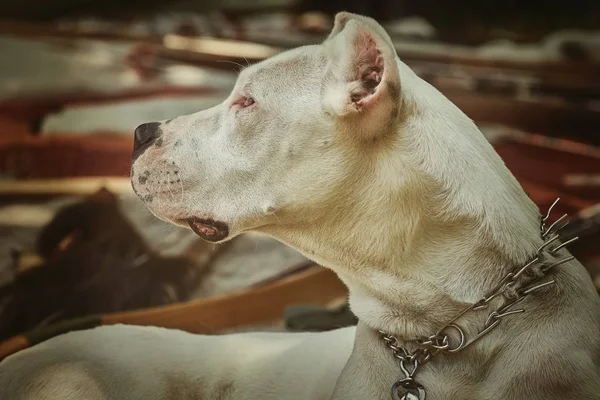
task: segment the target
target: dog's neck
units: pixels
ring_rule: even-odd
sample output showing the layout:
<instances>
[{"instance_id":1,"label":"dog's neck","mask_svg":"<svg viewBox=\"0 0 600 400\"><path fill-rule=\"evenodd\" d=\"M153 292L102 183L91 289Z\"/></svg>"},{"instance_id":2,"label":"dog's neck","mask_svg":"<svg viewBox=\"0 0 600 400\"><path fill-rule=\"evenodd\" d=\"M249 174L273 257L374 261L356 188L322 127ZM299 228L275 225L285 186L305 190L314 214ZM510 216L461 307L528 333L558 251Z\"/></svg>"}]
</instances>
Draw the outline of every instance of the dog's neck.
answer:
<instances>
[{"instance_id":1,"label":"dog's neck","mask_svg":"<svg viewBox=\"0 0 600 400\"><path fill-rule=\"evenodd\" d=\"M357 201L351 193L341 194L326 212L304 223L277 225L269 228L267 232L294 247L321 264L334 270L349 287L351 307L360 320L375 329L380 329L408 340L434 333L468 303L477 301L485 292L498 283L507 270L525 262L541 243L538 211L475 125L451 103L401 64L403 106L411 111L398 125L398 141L392 153L382 158L374 172L364 176L363 187L350 186L348 191L359 191L368 196Z\"/></svg>"}]
</instances>

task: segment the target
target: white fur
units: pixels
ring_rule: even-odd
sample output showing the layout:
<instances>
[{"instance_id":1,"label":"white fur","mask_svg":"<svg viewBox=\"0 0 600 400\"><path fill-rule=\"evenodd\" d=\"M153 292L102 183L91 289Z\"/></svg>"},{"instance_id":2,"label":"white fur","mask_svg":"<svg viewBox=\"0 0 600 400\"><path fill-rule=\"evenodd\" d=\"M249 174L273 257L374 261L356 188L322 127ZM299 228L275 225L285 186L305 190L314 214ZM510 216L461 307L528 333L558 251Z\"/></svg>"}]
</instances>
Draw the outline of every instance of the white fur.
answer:
<instances>
[{"instance_id":1,"label":"white fur","mask_svg":"<svg viewBox=\"0 0 600 400\"><path fill-rule=\"evenodd\" d=\"M107 327L62 336L8 358L0 367L0 394L27 399L84 398L82 393L94 393L88 398L117 399L382 399L389 396L391 385L401 376L398 365L375 331L380 328L407 340L435 332L468 302L476 301L509 270L526 262L540 244L539 213L472 121L440 93L418 77L396 57L389 37L374 20L341 12L330 38L322 45L291 50L242 71L230 98L219 106L162 124L163 136L160 146L152 146L135 161L131 182L156 216L183 225L188 217L210 218L228 224L231 236L250 230L269 234L337 272L349 288L351 306L361 321L357 328L318 334L250 334L209 337L153 328ZM418 379L428 389L428 399L522 399L597 398L600 391L599 357L600 301L586 272L577 261L555 271L557 286L526 302L526 314L508 318L486 337L460 354L437 357L421 369ZM352 102L347 82L362 82L356 57L364 57L373 43L383 59L380 84L366 93L369 101L361 105ZM252 96L257 102L248 109L231 108L241 95ZM470 334L484 323L485 314L464 320ZM80 385L62 386L66 379L77 379Z\"/></svg>"}]
</instances>

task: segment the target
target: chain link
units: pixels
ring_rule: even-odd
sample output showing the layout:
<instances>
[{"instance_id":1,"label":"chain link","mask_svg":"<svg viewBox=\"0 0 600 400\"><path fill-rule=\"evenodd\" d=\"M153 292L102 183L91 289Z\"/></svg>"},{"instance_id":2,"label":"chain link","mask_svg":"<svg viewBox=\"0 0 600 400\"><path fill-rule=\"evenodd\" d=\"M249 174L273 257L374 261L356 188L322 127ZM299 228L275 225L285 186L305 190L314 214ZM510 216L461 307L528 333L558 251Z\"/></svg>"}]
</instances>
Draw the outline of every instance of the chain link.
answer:
<instances>
[{"instance_id":1,"label":"chain link","mask_svg":"<svg viewBox=\"0 0 600 400\"><path fill-rule=\"evenodd\" d=\"M529 279L525 279L526 272L530 271L534 265L540 264L544 257L544 252L548 249L548 253L553 254L565 246L578 239L577 236L551 249L548 248L559 239L558 232L569 223L559 224L567 217L566 213L547 228L546 223L553 208L561 199L557 199L550 207L546 215L541 220L541 236L544 242L538 249L536 257L517 270L508 273L494 289L477 302L467 307L450 321L434 335L415 340L418 348L412 352L401 346L399 340L394 336L380 330L381 336L387 347L391 349L394 356L400 360L400 366L406 377L412 379L419 367L426 363L439 352L454 353L463 350L493 330L505 317L524 312L524 309L511 309L532 293L544 287L554 284L554 280L542 282L546 275L551 269L574 259L571 255L547 265L541 265L538 273L529 274ZM468 340L464 329L455 322L471 311L487 310L492 300L503 297L504 301L496 310L490 311L482 328L478 333ZM449 333L453 328L458 334L458 343L452 344Z\"/></svg>"}]
</instances>

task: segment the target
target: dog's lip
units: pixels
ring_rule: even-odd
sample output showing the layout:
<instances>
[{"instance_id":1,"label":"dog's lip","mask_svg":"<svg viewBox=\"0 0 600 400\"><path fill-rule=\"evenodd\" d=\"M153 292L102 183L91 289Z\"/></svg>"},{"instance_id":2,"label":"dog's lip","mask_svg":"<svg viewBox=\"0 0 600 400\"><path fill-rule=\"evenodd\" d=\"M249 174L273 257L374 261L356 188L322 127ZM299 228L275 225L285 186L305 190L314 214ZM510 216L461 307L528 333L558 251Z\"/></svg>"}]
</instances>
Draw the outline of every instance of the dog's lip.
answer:
<instances>
[{"instance_id":1,"label":"dog's lip","mask_svg":"<svg viewBox=\"0 0 600 400\"><path fill-rule=\"evenodd\" d=\"M189 227L199 236L203 239L210 242L217 242L225 239L229 234L229 230L228 225L220 221L216 221L212 219L206 219L195 217L190 217L186 219L186 221Z\"/></svg>"}]
</instances>

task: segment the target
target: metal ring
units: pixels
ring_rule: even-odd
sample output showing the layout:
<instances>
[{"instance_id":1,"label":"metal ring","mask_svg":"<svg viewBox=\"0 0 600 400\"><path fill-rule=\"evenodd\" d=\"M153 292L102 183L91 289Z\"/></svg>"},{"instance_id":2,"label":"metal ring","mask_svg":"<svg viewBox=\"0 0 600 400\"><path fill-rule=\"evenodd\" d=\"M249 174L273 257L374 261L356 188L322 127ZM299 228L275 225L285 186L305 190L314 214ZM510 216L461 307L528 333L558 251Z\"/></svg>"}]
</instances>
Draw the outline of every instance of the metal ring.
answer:
<instances>
[{"instance_id":1,"label":"metal ring","mask_svg":"<svg viewBox=\"0 0 600 400\"><path fill-rule=\"evenodd\" d=\"M396 344L389 343L387 344L388 348L389 348L394 351L399 351L403 350L402 348L395 345Z\"/></svg>"},{"instance_id":2,"label":"metal ring","mask_svg":"<svg viewBox=\"0 0 600 400\"><path fill-rule=\"evenodd\" d=\"M416 360L410 360L410 364L412 364L410 367L411 371L405 364L406 360L400 360L399 364L400 368L407 378L412 378L416 372L419 366L419 362L415 359Z\"/></svg>"},{"instance_id":3,"label":"metal ring","mask_svg":"<svg viewBox=\"0 0 600 400\"><path fill-rule=\"evenodd\" d=\"M441 333L449 328L453 328L459 333L460 337L460 342L456 348L450 348L450 344L448 344L448 348L443 351L450 353L454 353L459 351L465 346L466 342L466 336L463 330L458 325L454 324L449 324L439 333ZM449 335L445 334L445 335L449 337Z\"/></svg>"},{"instance_id":4,"label":"metal ring","mask_svg":"<svg viewBox=\"0 0 600 400\"><path fill-rule=\"evenodd\" d=\"M414 398L420 400L426 400L426 394L425 390L422 385L418 383L411 378L407 378L397 381L392 387L392 391L391 396L393 400L404 400L408 398Z\"/></svg>"},{"instance_id":5,"label":"metal ring","mask_svg":"<svg viewBox=\"0 0 600 400\"><path fill-rule=\"evenodd\" d=\"M438 336L435 343L432 343L431 347L437 350L442 351L446 350L450 347L448 335L444 334L443 334L441 340Z\"/></svg>"},{"instance_id":6,"label":"metal ring","mask_svg":"<svg viewBox=\"0 0 600 400\"><path fill-rule=\"evenodd\" d=\"M492 322L493 319L495 321L500 319L500 315L498 311L492 311L488 316L484 325L486 327L490 326L490 325Z\"/></svg>"},{"instance_id":7,"label":"metal ring","mask_svg":"<svg viewBox=\"0 0 600 400\"><path fill-rule=\"evenodd\" d=\"M429 361L433 355L431 352L425 352L420 355L423 357L419 357L415 360L421 365L422 365Z\"/></svg>"}]
</instances>

